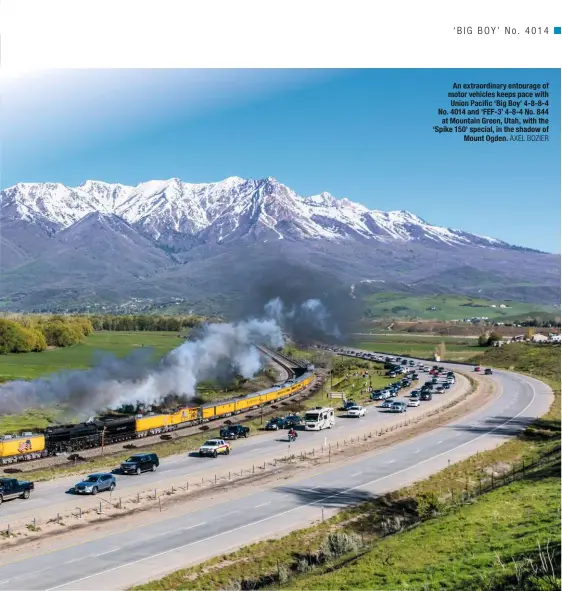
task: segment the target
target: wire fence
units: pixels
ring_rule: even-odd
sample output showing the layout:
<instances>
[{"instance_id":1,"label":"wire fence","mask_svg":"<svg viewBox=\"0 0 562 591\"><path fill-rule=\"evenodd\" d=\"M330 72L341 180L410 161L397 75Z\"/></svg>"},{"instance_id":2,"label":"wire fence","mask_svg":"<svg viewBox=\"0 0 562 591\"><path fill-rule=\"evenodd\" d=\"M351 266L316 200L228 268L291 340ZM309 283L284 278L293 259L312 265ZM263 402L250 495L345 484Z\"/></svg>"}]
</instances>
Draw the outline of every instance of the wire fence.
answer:
<instances>
[{"instance_id":1,"label":"wire fence","mask_svg":"<svg viewBox=\"0 0 562 591\"><path fill-rule=\"evenodd\" d=\"M343 453L352 446L360 445L416 424L430 417L439 415L467 398L473 392L471 389L448 403L416 416L391 423L377 429L372 429L357 435L330 442L320 446L302 450L295 449L299 443L288 443L286 453L282 456L218 474L187 478L162 488L149 489L127 495L111 492L105 498L100 495L82 497L84 504L71 510L65 509L47 518L39 516L22 520L10 520L8 516L0 525L0 537L11 538L29 532L39 532L46 528L71 526L99 519L107 519L142 509L150 509L156 506L162 511L164 501L181 494L191 494L235 483L242 480L284 469L289 465L310 461L331 463L333 457Z\"/></svg>"}]
</instances>

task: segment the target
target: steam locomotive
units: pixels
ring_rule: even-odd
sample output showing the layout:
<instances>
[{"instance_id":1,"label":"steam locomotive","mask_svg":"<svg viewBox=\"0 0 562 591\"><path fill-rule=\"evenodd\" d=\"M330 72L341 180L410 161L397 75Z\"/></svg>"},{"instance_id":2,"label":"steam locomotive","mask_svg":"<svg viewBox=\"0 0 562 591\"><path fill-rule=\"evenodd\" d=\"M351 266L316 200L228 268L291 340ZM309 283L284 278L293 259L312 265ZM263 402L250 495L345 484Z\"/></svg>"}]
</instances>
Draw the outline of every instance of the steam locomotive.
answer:
<instances>
[{"instance_id":1,"label":"steam locomotive","mask_svg":"<svg viewBox=\"0 0 562 591\"><path fill-rule=\"evenodd\" d=\"M293 395L309 386L315 377L310 368L303 371L302 375L266 390L253 393L237 398L191 407L184 407L170 413L140 415L128 417L96 419L77 424L50 426L41 434L25 433L17 436L9 435L0 435L0 465L41 458L46 456L73 452L163 433L217 419L223 418L279 401Z\"/></svg>"}]
</instances>

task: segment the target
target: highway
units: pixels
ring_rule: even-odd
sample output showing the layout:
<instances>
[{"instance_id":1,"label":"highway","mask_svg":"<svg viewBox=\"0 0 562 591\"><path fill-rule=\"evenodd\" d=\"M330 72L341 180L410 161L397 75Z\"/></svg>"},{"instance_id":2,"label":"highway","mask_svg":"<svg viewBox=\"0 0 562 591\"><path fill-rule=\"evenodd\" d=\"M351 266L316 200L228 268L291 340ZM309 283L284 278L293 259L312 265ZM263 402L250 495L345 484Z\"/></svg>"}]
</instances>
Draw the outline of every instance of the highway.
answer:
<instances>
[{"instance_id":1,"label":"highway","mask_svg":"<svg viewBox=\"0 0 562 591\"><path fill-rule=\"evenodd\" d=\"M163 482L175 480L177 483L212 472L230 470L226 465L236 466L240 464L246 468L254 462L263 462L266 457L281 457L288 452L287 432L268 432L246 439L240 439L232 442L233 451L229 458L220 457L215 459L186 454L162 459L157 472L145 472L139 476L115 474L117 481L117 489L113 496L132 494L146 489L162 488ZM72 486L80 481L80 477L73 476L46 482L38 482L30 499L24 501L17 499L2 504L0 511L0 527L27 517L40 517L50 507L49 518L64 510L65 505L74 510L78 504L83 508L96 506L100 499L109 499L109 493L101 493L96 498L73 495L69 492ZM357 429L377 429L388 423L398 420L396 415L378 411L375 406L369 406L367 415L358 421L354 419L338 420L329 434L331 440L335 440L357 435ZM468 387L467 382L460 376L456 385L445 394L437 394L431 402L424 402L417 408L409 408L407 413L410 418L442 405ZM320 445L328 433L300 431L297 443L291 445L291 453L297 453ZM428 374L422 374L419 382L423 382L423 376ZM327 400L327 404L340 401L331 401Z\"/></svg>"},{"instance_id":2,"label":"highway","mask_svg":"<svg viewBox=\"0 0 562 591\"><path fill-rule=\"evenodd\" d=\"M331 469L325 467L307 476L270 489L241 496L236 501L222 502L146 525L139 525L128 530L104 536L102 531L98 538L26 557L8 564L0 558L0 590L120 589L161 576L175 569L228 551L238 546L305 526L344 507L423 478L478 451L492 448L518 433L537 417L547 412L553 399L551 390L539 380L503 371L495 371L492 378L500 394L483 408L454 422L381 451L369 453ZM466 372L467 367L441 363L446 367ZM248 449L260 443L249 440L246 444ZM310 433L318 437L324 433Z\"/></svg>"}]
</instances>

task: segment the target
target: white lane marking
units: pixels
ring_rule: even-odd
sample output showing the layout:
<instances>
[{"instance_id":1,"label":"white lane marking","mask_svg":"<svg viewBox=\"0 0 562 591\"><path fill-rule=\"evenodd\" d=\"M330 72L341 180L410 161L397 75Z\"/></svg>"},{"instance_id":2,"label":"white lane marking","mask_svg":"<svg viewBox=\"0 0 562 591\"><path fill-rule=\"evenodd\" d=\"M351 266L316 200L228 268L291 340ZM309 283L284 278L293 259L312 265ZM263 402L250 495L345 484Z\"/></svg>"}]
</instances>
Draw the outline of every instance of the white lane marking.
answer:
<instances>
[{"instance_id":1,"label":"white lane marking","mask_svg":"<svg viewBox=\"0 0 562 591\"><path fill-rule=\"evenodd\" d=\"M458 433L454 436L458 437L461 436L461 433Z\"/></svg>"},{"instance_id":2,"label":"white lane marking","mask_svg":"<svg viewBox=\"0 0 562 591\"><path fill-rule=\"evenodd\" d=\"M358 472L354 474L350 476L352 477L355 477L363 473L364 472Z\"/></svg>"},{"instance_id":3,"label":"white lane marking","mask_svg":"<svg viewBox=\"0 0 562 591\"><path fill-rule=\"evenodd\" d=\"M103 556L107 554L115 552L121 549L122 548L115 548L110 550L109 550L102 553L97 554L93 555L96 557Z\"/></svg>"},{"instance_id":4,"label":"white lane marking","mask_svg":"<svg viewBox=\"0 0 562 591\"><path fill-rule=\"evenodd\" d=\"M391 460L386 463L390 464L396 462L394 461L396 460Z\"/></svg>"},{"instance_id":5,"label":"white lane marking","mask_svg":"<svg viewBox=\"0 0 562 591\"><path fill-rule=\"evenodd\" d=\"M263 503L259 505L255 506L255 508L261 507L264 506L271 504L271 500L270 502Z\"/></svg>"},{"instance_id":6,"label":"white lane marking","mask_svg":"<svg viewBox=\"0 0 562 591\"><path fill-rule=\"evenodd\" d=\"M105 574L151 559L183 549L195 544L208 541L242 529L268 521L277 517L291 513L304 507L310 506L320 503L337 496L340 496L354 490L371 485L411 469L411 467L408 467L366 483L352 487L343 491L309 503L304 504L277 514L225 531L215 535L174 548L143 558L123 564L119 566L96 573L50 588L44 591L51 591ZM430 458L418 462L417 465L423 464L447 454L485 437L494 432L503 426L513 421L530 407L536 398L536 391L533 385L527 381L533 392L533 397L526 407L503 424L493 429L451 449L440 453Z\"/></svg>"},{"instance_id":7,"label":"white lane marking","mask_svg":"<svg viewBox=\"0 0 562 591\"><path fill-rule=\"evenodd\" d=\"M190 526L181 528L178 530L174 530L177 531L183 531L192 529L206 524L208 522L203 522ZM168 532L171 533L175 533L173 532Z\"/></svg>"},{"instance_id":8,"label":"white lane marking","mask_svg":"<svg viewBox=\"0 0 562 591\"><path fill-rule=\"evenodd\" d=\"M0 581L0 585L6 584L6 583L10 582L11 579L7 579L9 580Z\"/></svg>"},{"instance_id":9,"label":"white lane marking","mask_svg":"<svg viewBox=\"0 0 562 591\"><path fill-rule=\"evenodd\" d=\"M438 446L440 444L443 443L443 440L442 440L438 442L437 443Z\"/></svg>"},{"instance_id":10,"label":"white lane marking","mask_svg":"<svg viewBox=\"0 0 562 591\"><path fill-rule=\"evenodd\" d=\"M413 452L416 453L416 454L420 452L422 450L419 449Z\"/></svg>"}]
</instances>

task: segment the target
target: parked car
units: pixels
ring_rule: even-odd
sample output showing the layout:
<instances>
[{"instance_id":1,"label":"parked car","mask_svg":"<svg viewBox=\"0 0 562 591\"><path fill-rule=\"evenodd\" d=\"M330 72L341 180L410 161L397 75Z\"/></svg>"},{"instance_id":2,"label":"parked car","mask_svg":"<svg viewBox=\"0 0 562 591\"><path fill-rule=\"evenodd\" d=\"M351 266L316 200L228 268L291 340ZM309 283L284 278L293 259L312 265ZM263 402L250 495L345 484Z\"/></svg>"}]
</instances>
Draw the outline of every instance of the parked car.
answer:
<instances>
[{"instance_id":1,"label":"parked car","mask_svg":"<svg viewBox=\"0 0 562 591\"><path fill-rule=\"evenodd\" d=\"M391 408L394 403L394 401L389 400L385 400L380 406L380 408Z\"/></svg>"},{"instance_id":2,"label":"parked car","mask_svg":"<svg viewBox=\"0 0 562 591\"><path fill-rule=\"evenodd\" d=\"M420 404L420 402L418 398L410 398L408 401L407 405L411 407L418 407Z\"/></svg>"},{"instance_id":3,"label":"parked car","mask_svg":"<svg viewBox=\"0 0 562 591\"><path fill-rule=\"evenodd\" d=\"M413 373L412 376L412 380L419 380L419 374L417 373Z\"/></svg>"},{"instance_id":4,"label":"parked car","mask_svg":"<svg viewBox=\"0 0 562 591\"><path fill-rule=\"evenodd\" d=\"M479 372L481 371L481 367L480 366L476 366L474 369L475 372Z\"/></svg>"},{"instance_id":5,"label":"parked car","mask_svg":"<svg viewBox=\"0 0 562 591\"><path fill-rule=\"evenodd\" d=\"M484 374L487 375L493 375L492 369L488 368L486 368Z\"/></svg>"},{"instance_id":6,"label":"parked car","mask_svg":"<svg viewBox=\"0 0 562 591\"><path fill-rule=\"evenodd\" d=\"M420 398L420 400L424 401L428 401L432 400L432 392L428 390L422 390Z\"/></svg>"},{"instance_id":7,"label":"parked car","mask_svg":"<svg viewBox=\"0 0 562 591\"><path fill-rule=\"evenodd\" d=\"M351 400L347 401L343 404L342 410L346 411L351 408L355 406L357 406L357 404L355 401Z\"/></svg>"},{"instance_id":8,"label":"parked car","mask_svg":"<svg viewBox=\"0 0 562 591\"><path fill-rule=\"evenodd\" d=\"M436 392L440 393L444 391L444 387L442 385L438 385L436 388Z\"/></svg>"},{"instance_id":9,"label":"parked car","mask_svg":"<svg viewBox=\"0 0 562 591\"><path fill-rule=\"evenodd\" d=\"M413 390L410 394L410 399L419 399L420 395L420 391L418 390Z\"/></svg>"},{"instance_id":10,"label":"parked car","mask_svg":"<svg viewBox=\"0 0 562 591\"><path fill-rule=\"evenodd\" d=\"M199 452L200 456L209 456L215 458L220 454L229 455L231 448L229 443L222 439L214 439L206 441L204 445L200 447Z\"/></svg>"},{"instance_id":11,"label":"parked car","mask_svg":"<svg viewBox=\"0 0 562 591\"><path fill-rule=\"evenodd\" d=\"M73 492L76 494L90 494L95 495L99 492L108 491L113 491L116 486L116 480L114 475L107 473L91 474L73 487Z\"/></svg>"},{"instance_id":12,"label":"parked car","mask_svg":"<svg viewBox=\"0 0 562 591\"><path fill-rule=\"evenodd\" d=\"M452 384L451 384L447 382L448 383L444 383L442 387L446 390L449 390L451 388Z\"/></svg>"},{"instance_id":13,"label":"parked car","mask_svg":"<svg viewBox=\"0 0 562 591\"><path fill-rule=\"evenodd\" d=\"M277 417L270 419L265 426L266 431L267 430L277 430L282 428L283 420L281 417Z\"/></svg>"},{"instance_id":14,"label":"parked car","mask_svg":"<svg viewBox=\"0 0 562 591\"><path fill-rule=\"evenodd\" d=\"M16 479L8 478L0 478L0 505L4 501L19 498L28 499L31 493L34 489L34 482L20 481Z\"/></svg>"},{"instance_id":15,"label":"parked car","mask_svg":"<svg viewBox=\"0 0 562 591\"><path fill-rule=\"evenodd\" d=\"M361 406L353 406L347 410L347 414L351 417L356 417L358 418L366 415L366 411L365 407Z\"/></svg>"},{"instance_id":16,"label":"parked car","mask_svg":"<svg viewBox=\"0 0 562 591\"><path fill-rule=\"evenodd\" d=\"M294 427L300 426L304 423L303 418L297 415L289 415L284 418L283 423L283 428L288 429Z\"/></svg>"},{"instance_id":17,"label":"parked car","mask_svg":"<svg viewBox=\"0 0 562 591\"><path fill-rule=\"evenodd\" d=\"M378 390L371 394L371 399L374 400L383 400L385 399L385 395L382 391Z\"/></svg>"},{"instance_id":18,"label":"parked car","mask_svg":"<svg viewBox=\"0 0 562 591\"><path fill-rule=\"evenodd\" d=\"M157 454L153 453L140 454L140 453L132 456L121 464L121 471L125 474L135 474L139 475L145 471L155 471L159 465L159 460Z\"/></svg>"},{"instance_id":19,"label":"parked car","mask_svg":"<svg viewBox=\"0 0 562 591\"><path fill-rule=\"evenodd\" d=\"M231 425L227 427L220 430L220 436L224 439L236 439L240 437L248 438L249 432L249 428L242 425Z\"/></svg>"}]
</instances>

